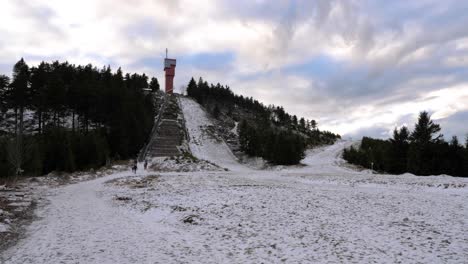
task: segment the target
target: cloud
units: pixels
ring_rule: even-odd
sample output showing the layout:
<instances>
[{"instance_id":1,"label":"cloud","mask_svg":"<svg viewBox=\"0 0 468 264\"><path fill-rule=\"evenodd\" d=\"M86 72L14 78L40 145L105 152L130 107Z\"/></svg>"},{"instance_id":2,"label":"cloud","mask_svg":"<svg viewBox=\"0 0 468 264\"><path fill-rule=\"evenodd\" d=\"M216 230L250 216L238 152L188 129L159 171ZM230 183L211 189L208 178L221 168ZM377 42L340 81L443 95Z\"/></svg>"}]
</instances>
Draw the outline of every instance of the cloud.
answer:
<instances>
[{"instance_id":1,"label":"cloud","mask_svg":"<svg viewBox=\"0 0 468 264\"><path fill-rule=\"evenodd\" d=\"M92 63L99 67L110 64L114 69L121 66L124 71L145 73L163 79L162 62L167 47L170 55L178 60L175 83L177 89L187 84L190 78L201 76L209 82L227 84L236 92L254 97L267 104L283 105L294 114L317 120L322 128L348 135L384 136L403 123L413 123L420 110L427 110L449 127L445 133L461 134L461 128L446 120L460 120L467 116L459 114L468 110L466 94L468 79L468 25L468 2L453 0L442 1L430 0L404 2L396 1L316 0L247 1L209 0L200 1L182 0L173 1L157 0L73 0L27 1L22 0L3 3L0 12L0 73L11 74L11 66L22 56L33 66L43 60L67 60L72 63L83 64Z\"/></svg>"},{"instance_id":2,"label":"cloud","mask_svg":"<svg viewBox=\"0 0 468 264\"><path fill-rule=\"evenodd\" d=\"M190 65L193 67L208 71L216 71L223 70L232 71L232 64L235 59L235 54L231 52L224 52L220 53L198 53L183 57L180 63Z\"/></svg>"},{"instance_id":3,"label":"cloud","mask_svg":"<svg viewBox=\"0 0 468 264\"><path fill-rule=\"evenodd\" d=\"M461 111L438 121L437 123L441 125L442 129L442 133L444 134L446 139L449 140L453 136L457 136L460 143L464 143L466 138L468 137L468 129L466 125L466 121L468 120L468 111Z\"/></svg>"}]
</instances>

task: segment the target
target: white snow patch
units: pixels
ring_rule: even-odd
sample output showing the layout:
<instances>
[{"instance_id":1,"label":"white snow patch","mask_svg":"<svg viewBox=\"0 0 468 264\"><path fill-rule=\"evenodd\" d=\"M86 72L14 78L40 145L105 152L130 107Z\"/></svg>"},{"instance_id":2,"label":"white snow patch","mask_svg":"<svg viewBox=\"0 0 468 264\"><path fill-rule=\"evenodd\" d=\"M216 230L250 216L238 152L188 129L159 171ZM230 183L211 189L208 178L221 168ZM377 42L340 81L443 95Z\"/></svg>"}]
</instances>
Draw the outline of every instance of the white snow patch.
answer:
<instances>
[{"instance_id":1,"label":"white snow patch","mask_svg":"<svg viewBox=\"0 0 468 264\"><path fill-rule=\"evenodd\" d=\"M9 228L9 225L2 223L0 223L0 233L7 232L8 232Z\"/></svg>"},{"instance_id":2,"label":"white snow patch","mask_svg":"<svg viewBox=\"0 0 468 264\"><path fill-rule=\"evenodd\" d=\"M238 135L238 123L240 122L235 122L235 127L234 125L233 129L230 130L230 132L236 135Z\"/></svg>"}]
</instances>

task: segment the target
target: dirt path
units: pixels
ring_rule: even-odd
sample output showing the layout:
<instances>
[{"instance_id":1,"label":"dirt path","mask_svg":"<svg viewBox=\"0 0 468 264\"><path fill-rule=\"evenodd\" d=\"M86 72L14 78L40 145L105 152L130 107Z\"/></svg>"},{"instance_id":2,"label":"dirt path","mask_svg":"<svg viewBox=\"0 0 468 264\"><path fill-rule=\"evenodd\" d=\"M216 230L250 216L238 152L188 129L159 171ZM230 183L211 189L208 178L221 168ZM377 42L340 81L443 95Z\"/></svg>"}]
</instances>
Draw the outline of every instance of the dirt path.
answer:
<instances>
[{"instance_id":1,"label":"dirt path","mask_svg":"<svg viewBox=\"0 0 468 264\"><path fill-rule=\"evenodd\" d=\"M130 211L114 205L113 196L103 196L102 193L105 189L104 182L118 177L134 177L127 173L121 173L95 180L76 184L51 190L48 198L49 202L37 211L39 219L30 226L28 238L23 240L11 250L6 252L2 263L138 263L143 254L152 254L151 246L156 242L157 234L156 226L147 223L144 218L135 215Z\"/></svg>"}]
</instances>

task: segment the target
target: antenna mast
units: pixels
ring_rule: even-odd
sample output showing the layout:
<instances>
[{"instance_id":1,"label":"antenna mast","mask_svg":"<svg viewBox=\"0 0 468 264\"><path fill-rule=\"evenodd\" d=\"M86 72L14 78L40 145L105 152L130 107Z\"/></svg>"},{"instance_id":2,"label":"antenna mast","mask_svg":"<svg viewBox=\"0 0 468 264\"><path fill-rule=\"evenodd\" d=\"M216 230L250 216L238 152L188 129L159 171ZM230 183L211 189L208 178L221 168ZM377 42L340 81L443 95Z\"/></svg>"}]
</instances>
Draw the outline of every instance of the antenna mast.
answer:
<instances>
[{"instance_id":1,"label":"antenna mast","mask_svg":"<svg viewBox=\"0 0 468 264\"><path fill-rule=\"evenodd\" d=\"M166 47L166 60L168 57L168 49Z\"/></svg>"}]
</instances>

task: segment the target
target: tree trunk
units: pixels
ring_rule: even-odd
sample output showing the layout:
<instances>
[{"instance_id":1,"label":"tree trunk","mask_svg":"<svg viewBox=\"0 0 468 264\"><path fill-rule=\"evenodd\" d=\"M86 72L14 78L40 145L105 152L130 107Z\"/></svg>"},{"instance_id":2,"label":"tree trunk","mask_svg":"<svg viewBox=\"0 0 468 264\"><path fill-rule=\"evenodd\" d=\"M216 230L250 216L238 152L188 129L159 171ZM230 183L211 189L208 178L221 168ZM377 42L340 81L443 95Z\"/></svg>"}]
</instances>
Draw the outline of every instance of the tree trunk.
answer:
<instances>
[{"instance_id":1,"label":"tree trunk","mask_svg":"<svg viewBox=\"0 0 468 264\"><path fill-rule=\"evenodd\" d=\"M15 136L18 132L18 109L19 108L15 107L15 129L14 128Z\"/></svg>"},{"instance_id":2,"label":"tree trunk","mask_svg":"<svg viewBox=\"0 0 468 264\"><path fill-rule=\"evenodd\" d=\"M87 135L88 131L89 121L88 120L88 116L86 113L85 118L85 132Z\"/></svg>"},{"instance_id":3,"label":"tree trunk","mask_svg":"<svg viewBox=\"0 0 468 264\"><path fill-rule=\"evenodd\" d=\"M72 110L72 132L75 132L75 112L76 111Z\"/></svg>"},{"instance_id":4,"label":"tree trunk","mask_svg":"<svg viewBox=\"0 0 468 264\"><path fill-rule=\"evenodd\" d=\"M38 112L38 130L39 134L42 134L42 110L39 109Z\"/></svg>"},{"instance_id":5,"label":"tree trunk","mask_svg":"<svg viewBox=\"0 0 468 264\"><path fill-rule=\"evenodd\" d=\"M21 174L23 157L23 131L24 107L20 107L19 124L19 132L17 135L17 148L18 158L18 162L17 166L18 174Z\"/></svg>"}]
</instances>

